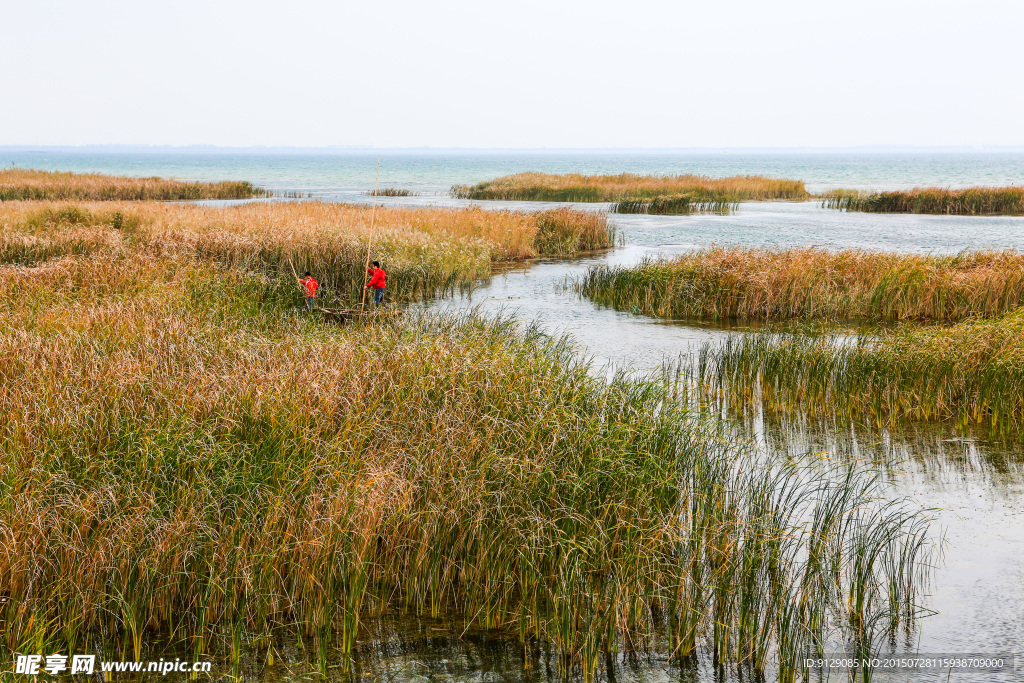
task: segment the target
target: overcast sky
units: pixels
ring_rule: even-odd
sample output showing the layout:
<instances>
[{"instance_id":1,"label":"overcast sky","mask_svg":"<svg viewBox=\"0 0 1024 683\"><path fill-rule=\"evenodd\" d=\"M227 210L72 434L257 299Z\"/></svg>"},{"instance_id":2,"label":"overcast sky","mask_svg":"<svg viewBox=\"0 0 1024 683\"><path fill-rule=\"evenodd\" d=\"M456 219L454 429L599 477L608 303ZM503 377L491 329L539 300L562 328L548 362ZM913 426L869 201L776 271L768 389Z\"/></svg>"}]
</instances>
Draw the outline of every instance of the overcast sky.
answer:
<instances>
[{"instance_id":1,"label":"overcast sky","mask_svg":"<svg viewBox=\"0 0 1024 683\"><path fill-rule=\"evenodd\" d=\"M866 145L1024 145L1024 2L1020 0L779 0L621 1L584 0L311 2L193 2L0 0L0 145L173 144L330 146L559 148L828 147Z\"/></svg>"}]
</instances>

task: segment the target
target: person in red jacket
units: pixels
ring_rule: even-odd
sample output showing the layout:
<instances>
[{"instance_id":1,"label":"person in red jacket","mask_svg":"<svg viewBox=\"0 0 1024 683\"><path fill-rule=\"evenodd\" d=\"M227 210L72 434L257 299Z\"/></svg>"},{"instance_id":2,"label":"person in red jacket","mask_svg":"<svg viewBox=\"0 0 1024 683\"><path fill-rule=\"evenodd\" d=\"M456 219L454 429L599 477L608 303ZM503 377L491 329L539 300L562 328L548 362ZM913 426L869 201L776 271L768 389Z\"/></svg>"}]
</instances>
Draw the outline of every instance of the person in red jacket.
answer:
<instances>
[{"instance_id":1,"label":"person in red jacket","mask_svg":"<svg viewBox=\"0 0 1024 683\"><path fill-rule=\"evenodd\" d=\"M374 261L371 266L367 271L371 275L370 279L364 287L374 289L374 299L375 305L379 305L383 303L386 286L386 273L380 266L379 261Z\"/></svg>"},{"instance_id":2,"label":"person in red jacket","mask_svg":"<svg viewBox=\"0 0 1024 683\"><path fill-rule=\"evenodd\" d=\"M305 310L308 312L312 310L313 304L313 300L319 287L318 281L312 277L309 271L305 271L302 278L299 279L299 283L303 286L305 299Z\"/></svg>"}]
</instances>

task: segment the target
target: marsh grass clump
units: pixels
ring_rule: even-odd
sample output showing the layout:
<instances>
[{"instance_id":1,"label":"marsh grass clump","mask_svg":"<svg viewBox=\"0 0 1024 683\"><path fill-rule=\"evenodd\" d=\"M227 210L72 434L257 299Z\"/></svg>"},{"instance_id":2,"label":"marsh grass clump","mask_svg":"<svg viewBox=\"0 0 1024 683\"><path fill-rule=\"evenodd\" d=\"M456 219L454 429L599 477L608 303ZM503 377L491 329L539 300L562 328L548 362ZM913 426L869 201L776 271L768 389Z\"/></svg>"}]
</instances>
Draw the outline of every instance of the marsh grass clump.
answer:
<instances>
[{"instance_id":1,"label":"marsh grass clump","mask_svg":"<svg viewBox=\"0 0 1024 683\"><path fill-rule=\"evenodd\" d=\"M706 213L727 214L734 210L738 203L725 197L703 196L696 194L687 194L655 197L648 200L625 200L617 202L612 209L614 213L631 214L672 215L687 215L697 213Z\"/></svg>"},{"instance_id":2,"label":"marsh grass clump","mask_svg":"<svg viewBox=\"0 0 1024 683\"><path fill-rule=\"evenodd\" d=\"M730 203L761 200L805 200L809 196L802 181L748 175L719 178L687 174L674 176L646 176L628 173L617 175L601 175L521 173L471 185L456 185L451 188L452 196L465 199L523 201L604 202L626 202L684 195L698 196L703 201Z\"/></svg>"},{"instance_id":3,"label":"marsh grass clump","mask_svg":"<svg viewBox=\"0 0 1024 683\"><path fill-rule=\"evenodd\" d=\"M565 208L558 208L533 214L538 228L534 242L539 256L563 256L607 248L615 244L616 238L616 229L608 220L607 214L601 212L581 211Z\"/></svg>"},{"instance_id":4,"label":"marsh grass clump","mask_svg":"<svg viewBox=\"0 0 1024 683\"><path fill-rule=\"evenodd\" d=\"M850 190L838 190L823 194L821 200L824 208L877 213L900 213L958 215L1000 215L1019 216L1024 215L1024 187L978 187L955 190L939 188L916 188L912 190L873 193Z\"/></svg>"},{"instance_id":5,"label":"marsh grass clump","mask_svg":"<svg viewBox=\"0 0 1024 683\"><path fill-rule=\"evenodd\" d=\"M593 266L576 286L583 295L614 308L670 318L728 320L780 320L799 319L956 321L975 316L992 317L1014 310L1024 304L1024 254L1011 250L998 252L966 251L949 257L850 250L832 252L816 249L783 250L712 247L671 259L649 259L635 266Z\"/></svg>"},{"instance_id":6,"label":"marsh grass clump","mask_svg":"<svg viewBox=\"0 0 1024 683\"><path fill-rule=\"evenodd\" d=\"M100 174L82 174L67 172L54 172L24 169L0 169L0 201L18 201L22 200L43 201L67 200L86 201L110 201L242 199L266 196L268 192L246 181L200 182L190 182L152 177L148 178L123 177Z\"/></svg>"},{"instance_id":7,"label":"marsh grass clump","mask_svg":"<svg viewBox=\"0 0 1024 683\"><path fill-rule=\"evenodd\" d=\"M417 196L419 193L406 188L390 187L385 187L374 190L369 190L363 193L364 195L369 196L398 197L402 197Z\"/></svg>"},{"instance_id":8,"label":"marsh grass clump","mask_svg":"<svg viewBox=\"0 0 1024 683\"><path fill-rule=\"evenodd\" d=\"M602 653L644 646L667 633L673 657L710 653L721 666L738 665L796 680L805 653L820 651L830 637L867 644L912 626L929 557L927 523L914 508L881 498L873 473L851 464L775 462L737 445L675 401L668 381L595 377L570 343L508 320L428 316L367 328L337 329L291 314L289 282L200 255L131 241L107 252L53 259L32 268L0 266L0 304L7 324L0 330L0 477L0 575L4 580L2 648L9 652L129 648L137 655L151 638L183 643L198 656L226 637L264 648L284 629L351 654L364 622L385 613L448 617L553 643L564 674L595 680Z\"/></svg>"},{"instance_id":9,"label":"marsh grass clump","mask_svg":"<svg viewBox=\"0 0 1024 683\"><path fill-rule=\"evenodd\" d=\"M967 320L951 326L904 325L853 338L833 333L816 335L765 333L731 337L723 347L703 347L694 380L713 401L726 401L736 409L758 397L768 410L787 415L803 413L821 417L842 415L890 426L904 420L947 421L963 428L978 426L1002 436L1020 438L1024 430L1024 312L1016 311L992 320Z\"/></svg>"}]
</instances>

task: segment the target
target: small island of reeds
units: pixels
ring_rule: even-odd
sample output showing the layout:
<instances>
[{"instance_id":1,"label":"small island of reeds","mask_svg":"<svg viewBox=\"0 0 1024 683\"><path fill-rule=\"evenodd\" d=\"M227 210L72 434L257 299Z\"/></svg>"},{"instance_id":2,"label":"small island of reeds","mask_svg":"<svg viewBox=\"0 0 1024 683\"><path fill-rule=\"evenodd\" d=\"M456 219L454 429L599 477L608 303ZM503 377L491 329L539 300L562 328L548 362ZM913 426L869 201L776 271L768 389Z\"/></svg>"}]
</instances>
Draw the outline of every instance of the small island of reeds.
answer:
<instances>
[{"instance_id":1,"label":"small island of reeds","mask_svg":"<svg viewBox=\"0 0 1024 683\"><path fill-rule=\"evenodd\" d=\"M853 190L837 190L821 195L822 206L826 208L873 213L902 213L973 216L993 215L1024 216L1024 187L1006 187L978 187L961 189L919 188L903 191L875 192L864 192Z\"/></svg>"},{"instance_id":2,"label":"small island of reeds","mask_svg":"<svg viewBox=\"0 0 1024 683\"><path fill-rule=\"evenodd\" d=\"M397 197L405 197L416 196L419 194L412 190L406 188L392 187L385 187L374 190L368 190L363 193L366 196Z\"/></svg>"},{"instance_id":3,"label":"small island of reeds","mask_svg":"<svg viewBox=\"0 0 1024 683\"><path fill-rule=\"evenodd\" d=\"M584 202L611 202L616 204L615 211L622 213L655 213L678 214L729 210L734 204L744 201L787 200L806 200L809 196L802 181L755 176L738 176L718 178L696 175L648 176L626 173L618 175L601 175L521 173L471 185L452 186L451 193L456 198L483 200Z\"/></svg>"},{"instance_id":4,"label":"small island of reeds","mask_svg":"<svg viewBox=\"0 0 1024 683\"><path fill-rule=\"evenodd\" d=\"M581 294L617 309L677 319L746 320L774 321L796 319L858 320L862 321L903 320L949 321L1000 315L1024 305L1024 252L965 252L950 257L851 250L833 252L815 249L783 250L713 247L670 259L651 259L634 266L593 266L577 286Z\"/></svg>"},{"instance_id":5,"label":"small island of reeds","mask_svg":"<svg viewBox=\"0 0 1024 683\"><path fill-rule=\"evenodd\" d=\"M54 172L26 169L0 169L0 201L39 200L139 201L148 200L210 200L245 199L267 196L269 192L246 181L192 182L152 177L146 178L124 177L93 173Z\"/></svg>"}]
</instances>

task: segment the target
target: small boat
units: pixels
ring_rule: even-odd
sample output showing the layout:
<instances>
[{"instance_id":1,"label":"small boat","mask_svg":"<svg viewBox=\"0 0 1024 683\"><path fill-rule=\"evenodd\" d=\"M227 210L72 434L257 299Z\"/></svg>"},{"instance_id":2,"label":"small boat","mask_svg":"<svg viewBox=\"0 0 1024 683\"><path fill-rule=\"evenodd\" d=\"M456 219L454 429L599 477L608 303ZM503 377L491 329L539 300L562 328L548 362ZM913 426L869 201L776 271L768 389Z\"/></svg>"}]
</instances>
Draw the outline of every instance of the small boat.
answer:
<instances>
[{"instance_id":1,"label":"small boat","mask_svg":"<svg viewBox=\"0 0 1024 683\"><path fill-rule=\"evenodd\" d=\"M390 307L382 307L375 309L333 309L327 308L319 309L324 319L334 322L341 323L353 321L378 321L390 319L403 313L401 309Z\"/></svg>"}]
</instances>

